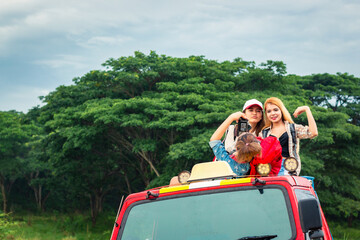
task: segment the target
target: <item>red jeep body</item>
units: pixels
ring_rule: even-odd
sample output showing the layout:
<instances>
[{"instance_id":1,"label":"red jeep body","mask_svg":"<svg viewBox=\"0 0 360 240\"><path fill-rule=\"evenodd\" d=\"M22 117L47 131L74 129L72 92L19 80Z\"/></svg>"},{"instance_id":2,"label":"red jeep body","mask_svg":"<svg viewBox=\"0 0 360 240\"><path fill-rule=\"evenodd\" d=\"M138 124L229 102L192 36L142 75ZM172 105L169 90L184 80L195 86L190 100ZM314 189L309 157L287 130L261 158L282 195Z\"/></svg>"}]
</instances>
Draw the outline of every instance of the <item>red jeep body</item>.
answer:
<instances>
[{"instance_id":1,"label":"red jeep body","mask_svg":"<svg viewBox=\"0 0 360 240\"><path fill-rule=\"evenodd\" d=\"M272 177L225 179L198 181L175 186L167 186L137 193L130 194L123 203L119 211L110 240L146 240L187 239L191 240L210 239L310 239L312 230L306 230L307 221L313 221L311 213L306 217L299 207L301 201L312 200L316 199L319 210L319 220L321 225L318 230L323 233L323 239L328 240L332 239L328 226L316 194L311 183L307 178L295 176L278 176Z\"/></svg>"}]
</instances>

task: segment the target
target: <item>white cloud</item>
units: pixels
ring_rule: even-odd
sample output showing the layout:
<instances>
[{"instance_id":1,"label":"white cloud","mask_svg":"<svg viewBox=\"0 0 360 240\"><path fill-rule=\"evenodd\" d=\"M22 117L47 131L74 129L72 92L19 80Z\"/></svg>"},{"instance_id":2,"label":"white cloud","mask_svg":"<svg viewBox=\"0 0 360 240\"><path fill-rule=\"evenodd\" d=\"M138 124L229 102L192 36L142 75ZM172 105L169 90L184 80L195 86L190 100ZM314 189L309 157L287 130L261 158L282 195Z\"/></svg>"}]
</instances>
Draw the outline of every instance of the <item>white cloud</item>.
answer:
<instances>
[{"instance_id":1,"label":"white cloud","mask_svg":"<svg viewBox=\"0 0 360 240\"><path fill-rule=\"evenodd\" d=\"M87 48L94 48L106 46L109 47L114 47L119 46L125 43L132 41L134 39L131 37L120 36L122 35L118 36L94 36L87 39L72 38L77 42L79 46Z\"/></svg>"},{"instance_id":2,"label":"white cloud","mask_svg":"<svg viewBox=\"0 0 360 240\"><path fill-rule=\"evenodd\" d=\"M53 68L64 68L71 67L77 69L82 69L86 67L87 65L87 60L85 57L74 55L64 55L60 54L55 56L54 57L53 59L37 60L33 62L35 64L47 66Z\"/></svg>"},{"instance_id":3,"label":"white cloud","mask_svg":"<svg viewBox=\"0 0 360 240\"><path fill-rule=\"evenodd\" d=\"M129 56L137 49L147 54L150 50L176 57L185 57L191 55L204 55L209 59L230 60L239 57L259 63L268 60L283 60L288 66L289 72L302 75L318 72L347 72L359 76L360 32L360 2L356 0L276 0L272 1L264 0L185 0L181 1L169 0L158 0L154 1L140 0L127 1L123 0L65 0L59 1L37 0L0 1L0 59L2 63L10 62L18 64L19 69L26 67L28 75L22 77L7 79L2 76L13 76L9 73L0 75L1 81L20 84L26 79L28 86L43 81L52 86L70 82L71 78L100 67L103 62L111 57ZM29 68L37 66L36 80L32 78Z\"/></svg>"},{"instance_id":4,"label":"white cloud","mask_svg":"<svg viewBox=\"0 0 360 240\"><path fill-rule=\"evenodd\" d=\"M22 13L32 11L36 8L41 7L39 6L43 5L43 0L13 0L9 1L0 1L0 15L5 15L17 13Z\"/></svg>"}]
</instances>

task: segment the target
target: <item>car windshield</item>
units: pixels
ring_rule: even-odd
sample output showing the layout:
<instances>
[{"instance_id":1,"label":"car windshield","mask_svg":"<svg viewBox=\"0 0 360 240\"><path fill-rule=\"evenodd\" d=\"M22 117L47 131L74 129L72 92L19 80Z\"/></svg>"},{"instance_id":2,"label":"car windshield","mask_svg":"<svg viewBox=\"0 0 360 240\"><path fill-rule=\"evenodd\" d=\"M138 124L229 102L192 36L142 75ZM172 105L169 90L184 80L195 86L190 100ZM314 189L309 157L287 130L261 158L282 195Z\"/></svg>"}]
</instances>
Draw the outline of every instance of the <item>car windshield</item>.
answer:
<instances>
[{"instance_id":1,"label":"car windshield","mask_svg":"<svg viewBox=\"0 0 360 240\"><path fill-rule=\"evenodd\" d=\"M278 188L265 188L260 190L253 188L248 190L213 192L209 194L192 195L184 197L170 198L163 200L159 199L154 201L136 205L129 210L127 218L122 235L119 233L118 239L129 240L166 240L170 239L177 240L234 240L248 236L277 235L276 239L290 239L293 235L288 211L283 191Z\"/></svg>"}]
</instances>

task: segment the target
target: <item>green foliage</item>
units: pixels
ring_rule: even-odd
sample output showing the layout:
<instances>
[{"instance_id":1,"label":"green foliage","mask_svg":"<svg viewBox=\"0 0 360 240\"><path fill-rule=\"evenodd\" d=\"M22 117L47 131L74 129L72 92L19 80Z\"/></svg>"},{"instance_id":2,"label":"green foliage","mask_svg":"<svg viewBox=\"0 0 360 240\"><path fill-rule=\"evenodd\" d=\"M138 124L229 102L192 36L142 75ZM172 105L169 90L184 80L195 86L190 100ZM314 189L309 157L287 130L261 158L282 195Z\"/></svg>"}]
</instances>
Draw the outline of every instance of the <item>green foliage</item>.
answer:
<instances>
[{"instance_id":1,"label":"green foliage","mask_svg":"<svg viewBox=\"0 0 360 240\"><path fill-rule=\"evenodd\" d=\"M263 102L270 96L280 97L291 114L298 106L309 105L318 124L319 135L315 140L301 140L302 174L315 176L316 189L322 202L324 211L331 217L352 222L359 219L360 192L358 175L360 163L359 96L359 79L349 74L316 74L309 76L286 75L286 65L280 61L268 61L259 65L238 58L232 61L219 62L207 59L203 56L192 56L185 58L176 58L157 54L152 51L147 55L137 51L133 56L110 59L103 64L106 70L93 70L74 80L74 84L70 86L61 86L43 98L45 106L34 108L25 115L13 112L0 112L0 171L6 178L7 187L14 184L18 192L23 192L15 180L26 181L34 194L27 196L35 202L39 210L54 209L61 211L90 210L93 225L107 206L106 200L148 188L168 184L172 176L185 169L189 171L195 163L213 160L213 155L208 144L211 134L230 113L241 110L245 101L254 97ZM307 124L306 116L301 115L295 122L301 124Z\"/></svg>"},{"instance_id":2,"label":"green foliage","mask_svg":"<svg viewBox=\"0 0 360 240\"><path fill-rule=\"evenodd\" d=\"M360 117L359 113L360 107L360 78L355 77L346 73L343 74L339 73L333 75L325 73L326 74L313 74L313 75L298 79L298 83L306 90L306 96L315 104L320 106L324 106L338 112L342 112L349 115L348 121L355 125L360 126Z\"/></svg>"},{"instance_id":3,"label":"green foliage","mask_svg":"<svg viewBox=\"0 0 360 240\"><path fill-rule=\"evenodd\" d=\"M12 218L10 214L1 213L0 211L0 239L5 239L5 237L14 233L14 230L11 228L18 225L18 223L12 220Z\"/></svg>"},{"instance_id":4,"label":"green foliage","mask_svg":"<svg viewBox=\"0 0 360 240\"><path fill-rule=\"evenodd\" d=\"M23 165L27 158L32 147L31 143L36 141L41 130L38 126L31 122L30 123L24 122L24 115L20 113L11 111L7 112L0 112L0 186L3 206L2 210L6 213L9 209L7 204L9 195L14 182L20 177L22 176L22 170L27 167Z\"/></svg>"},{"instance_id":5,"label":"green foliage","mask_svg":"<svg viewBox=\"0 0 360 240\"><path fill-rule=\"evenodd\" d=\"M13 239L24 240L31 239L46 240L50 239L55 240L91 240L89 239L97 240L110 238L109 237L111 233L108 229L114 221L112 212L110 221L110 213L102 214L99 218L99 225L95 228L91 228L91 220L90 218L78 213L66 214L60 214L56 213L51 215L47 214L37 215L26 214L16 215L12 216L16 220L16 224L8 225L6 229L6 233L2 239Z\"/></svg>"},{"instance_id":6,"label":"green foliage","mask_svg":"<svg viewBox=\"0 0 360 240\"><path fill-rule=\"evenodd\" d=\"M331 233L334 239L335 240L355 240L360 239L360 230L359 225L354 226L351 228L350 228L343 223L329 222L328 222Z\"/></svg>"}]
</instances>

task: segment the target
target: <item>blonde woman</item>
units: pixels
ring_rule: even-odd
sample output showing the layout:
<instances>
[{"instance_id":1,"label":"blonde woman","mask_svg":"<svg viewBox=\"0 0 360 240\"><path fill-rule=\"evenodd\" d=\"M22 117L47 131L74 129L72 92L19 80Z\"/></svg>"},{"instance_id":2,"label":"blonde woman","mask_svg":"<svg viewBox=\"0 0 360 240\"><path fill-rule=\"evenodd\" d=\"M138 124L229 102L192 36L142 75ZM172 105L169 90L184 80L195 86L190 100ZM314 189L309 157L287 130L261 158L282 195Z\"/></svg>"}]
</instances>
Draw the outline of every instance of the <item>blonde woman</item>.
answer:
<instances>
[{"instance_id":1,"label":"blonde woman","mask_svg":"<svg viewBox=\"0 0 360 240\"><path fill-rule=\"evenodd\" d=\"M281 100L275 97L271 97L266 100L264 104L265 110L264 118L265 122L265 126L260 135L264 138L270 136L274 136L278 138L282 147L282 154L283 160L288 157L293 157L297 159L299 166L296 172L299 175L301 168L301 163L300 158L298 153L299 145L299 139L313 138L318 135L317 126L310 109L308 106L302 106L297 108L293 114L294 117L296 118L301 114L305 112L307 116L308 126L299 125L294 123L290 114L286 108ZM279 175L288 175L287 171L285 170L282 163L281 171L280 169Z\"/></svg>"}]
</instances>

